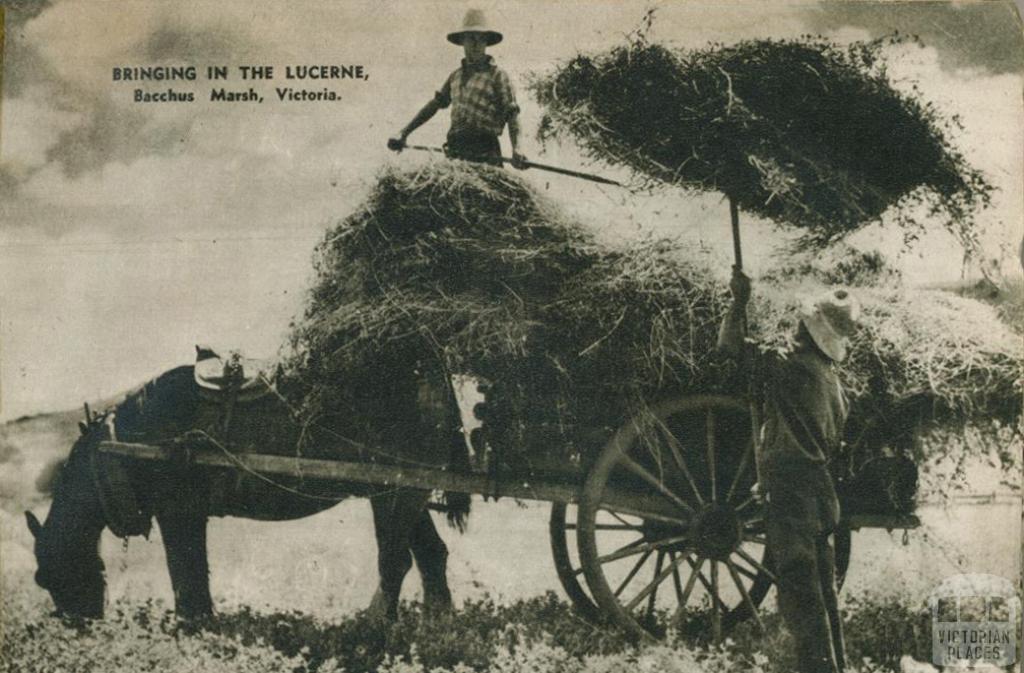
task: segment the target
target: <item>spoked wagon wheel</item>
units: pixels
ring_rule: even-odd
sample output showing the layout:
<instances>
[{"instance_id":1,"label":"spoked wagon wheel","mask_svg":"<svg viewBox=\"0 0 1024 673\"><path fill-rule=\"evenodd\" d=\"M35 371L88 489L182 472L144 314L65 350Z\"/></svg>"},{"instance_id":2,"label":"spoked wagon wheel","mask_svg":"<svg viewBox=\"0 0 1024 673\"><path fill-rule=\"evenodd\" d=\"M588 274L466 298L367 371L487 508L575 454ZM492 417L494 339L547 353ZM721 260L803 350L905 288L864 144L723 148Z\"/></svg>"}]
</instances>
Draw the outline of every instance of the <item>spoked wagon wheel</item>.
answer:
<instances>
[{"instance_id":1,"label":"spoked wagon wheel","mask_svg":"<svg viewBox=\"0 0 1024 673\"><path fill-rule=\"evenodd\" d=\"M583 574L582 565L574 558L576 554L577 506L555 502L552 507L549 523L550 542L556 571L563 588L580 616L593 623L601 622L601 612L583 583Z\"/></svg>"},{"instance_id":2,"label":"spoked wagon wheel","mask_svg":"<svg viewBox=\"0 0 1024 673\"><path fill-rule=\"evenodd\" d=\"M745 402L725 396L697 395L660 404L625 425L608 444L588 474L579 508L577 538L583 571L595 602L618 624L642 638L660 634L658 624L668 618L668 626L697 625L708 630L716 642L734 623L752 616L760 623L757 609L775 580L766 551L762 509L749 492L756 479L749 413Z\"/></svg>"}]
</instances>

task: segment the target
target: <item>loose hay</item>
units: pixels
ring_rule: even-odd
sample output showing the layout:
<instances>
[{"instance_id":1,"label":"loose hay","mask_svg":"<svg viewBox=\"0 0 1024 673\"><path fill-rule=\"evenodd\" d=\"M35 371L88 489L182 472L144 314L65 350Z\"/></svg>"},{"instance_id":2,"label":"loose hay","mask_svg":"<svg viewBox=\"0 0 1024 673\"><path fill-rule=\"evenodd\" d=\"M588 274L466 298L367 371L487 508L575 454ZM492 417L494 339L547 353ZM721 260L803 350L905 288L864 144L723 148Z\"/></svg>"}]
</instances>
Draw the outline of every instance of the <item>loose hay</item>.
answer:
<instances>
[{"instance_id":1,"label":"loose hay","mask_svg":"<svg viewBox=\"0 0 1024 673\"><path fill-rule=\"evenodd\" d=\"M494 383L486 419L507 460L561 464L567 469L593 451L632 414L658 399L695 392L743 392L743 379L713 352L718 326L729 302L728 292L703 259L668 241L644 241L625 251L599 246L584 230L510 172L458 162L436 162L416 171L384 170L365 204L330 230L316 251L316 279L304 317L294 327L288 376L303 392L306 415L357 414L370 426L389 422L380 410L411 368L442 366L449 373L471 374ZM853 398L849 441L870 454L894 443L905 444L921 428L936 423L951 427L980 420L1016 423L1020 413L1019 337L999 322L991 308L974 301L937 292L863 287L864 327L841 374ZM820 291L824 286L813 274L782 273L776 280L757 284L751 319L752 336L762 349L785 349L794 326L795 294Z\"/></svg>"},{"instance_id":2,"label":"loose hay","mask_svg":"<svg viewBox=\"0 0 1024 673\"><path fill-rule=\"evenodd\" d=\"M844 49L821 38L749 41L682 52L650 43L640 33L615 49L595 55L578 55L550 74L536 77L530 87L545 112L538 135L543 141L558 135L573 137L590 157L632 169L642 184L665 183L693 190L721 191L743 209L783 225L799 227L804 247L823 247L859 227L878 221L888 209L912 239L924 225L917 217L937 218L967 245L974 246L973 213L988 204L992 187L949 142L949 134L959 128L958 120L944 121L932 105L892 88L882 56L883 41L854 44Z\"/></svg>"}]
</instances>

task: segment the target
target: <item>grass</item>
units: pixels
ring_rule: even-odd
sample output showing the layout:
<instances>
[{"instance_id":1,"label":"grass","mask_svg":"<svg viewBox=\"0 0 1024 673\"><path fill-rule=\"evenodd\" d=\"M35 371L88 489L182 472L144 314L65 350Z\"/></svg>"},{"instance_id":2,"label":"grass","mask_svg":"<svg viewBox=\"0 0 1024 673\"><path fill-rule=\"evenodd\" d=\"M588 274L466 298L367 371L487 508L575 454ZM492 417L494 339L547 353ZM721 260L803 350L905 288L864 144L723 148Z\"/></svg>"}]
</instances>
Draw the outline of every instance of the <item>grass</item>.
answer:
<instances>
[{"instance_id":1,"label":"grass","mask_svg":"<svg viewBox=\"0 0 1024 673\"><path fill-rule=\"evenodd\" d=\"M615 629L596 627L580 619L567 604L552 593L502 606L488 598L467 603L454 614L424 614L417 605L404 604L397 622L382 625L361 611L334 622L297 612L259 612L246 607L221 613L203 624L180 625L162 602L119 600L109 607L106 619L85 624L69 624L49 615L50 604L38 590L8 587L3 604L4 645L0 665L2 673L57 671L208 671L219 672L292 671L296 673L420 673L511 673L519 671L590 673L632 671L705 673L751 671L782 673L792 667L791 644L777 614L765 614L766 633L762 634L751 624L741 625L721 647L712 647L697 638L678 637L659 644L636 645ZM929 613L897 601L864 599L850 603L845 611L849 658L855 671L896 670L900 656L908 654L927 661L930 644Z\"/></svg>"}]
</instances>

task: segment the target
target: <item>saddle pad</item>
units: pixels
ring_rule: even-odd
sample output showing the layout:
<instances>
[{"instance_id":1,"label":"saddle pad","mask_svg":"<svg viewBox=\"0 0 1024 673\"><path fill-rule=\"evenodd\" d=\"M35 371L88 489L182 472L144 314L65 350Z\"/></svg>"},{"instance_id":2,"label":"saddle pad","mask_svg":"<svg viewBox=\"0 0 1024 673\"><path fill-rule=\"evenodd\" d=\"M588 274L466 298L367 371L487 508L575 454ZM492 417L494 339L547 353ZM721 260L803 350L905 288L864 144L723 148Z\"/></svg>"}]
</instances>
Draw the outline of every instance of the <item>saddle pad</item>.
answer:
<instances>
[{"instance_id":1,"label":"saddle pad","mask_svg":"<svg viewBox=\"0 0 1024 673\"><path fill-rule=\"evenodd\" d=\"M247 401L259 398L271 392L270 383L274 375L273 366L270 361L242 357L238 352L233 352L224 359L209 348L197 347L197 359L194 370L195 381L201 392L209 393L214 399L220 398L234 388L238 401Z\"/></svg>"}]
</instances>

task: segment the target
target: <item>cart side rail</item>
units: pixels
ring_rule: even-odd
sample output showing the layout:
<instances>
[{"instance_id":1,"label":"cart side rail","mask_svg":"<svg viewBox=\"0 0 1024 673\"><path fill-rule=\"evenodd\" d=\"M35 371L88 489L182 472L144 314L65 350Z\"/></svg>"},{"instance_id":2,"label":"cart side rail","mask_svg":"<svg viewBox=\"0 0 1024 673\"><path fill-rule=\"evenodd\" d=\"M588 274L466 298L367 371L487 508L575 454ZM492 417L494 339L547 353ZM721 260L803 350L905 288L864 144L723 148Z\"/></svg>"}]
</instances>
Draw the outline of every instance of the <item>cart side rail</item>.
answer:
<instances>
[{"instance_id":1,"label":"cart side rail","mask_svg":"<svg viewBox=\"0 0 1024 673\"><path fill-rule=\"evenodd\" d=\"M189 459L192 464L207 467L240 469L269 475L300 476L310 479L367 484L393 488L403 487L460 492L495 497L512 497L517 499L574 504L579 500L580 484L564 479L522 477L504 479L499 482L482 473L468 473L434 469L338 460L317 459L256 453L234 453L201 447L189 450ZM676 508L655 494L613 490L607 494L606 503L617 512L658 520L678 521L680 514ZM179 449L149 444L108 441L98 445L101 452L142 460L171 461Z\"/></svg>"}]
</instances>

